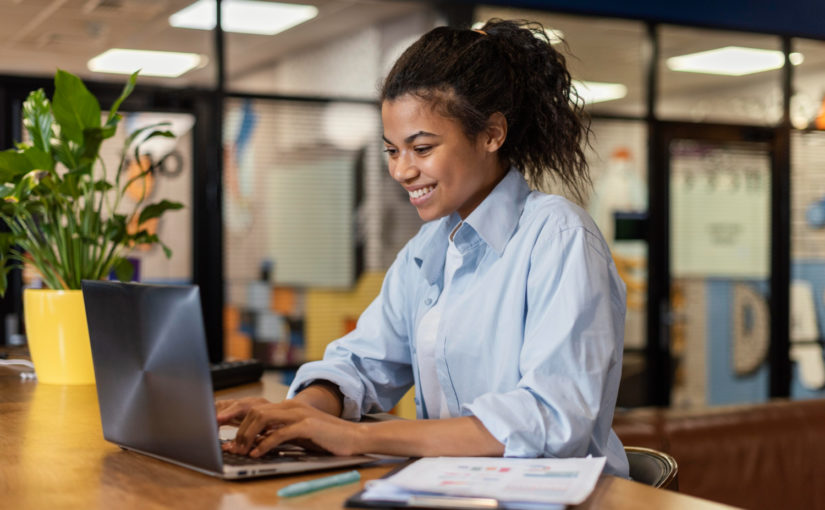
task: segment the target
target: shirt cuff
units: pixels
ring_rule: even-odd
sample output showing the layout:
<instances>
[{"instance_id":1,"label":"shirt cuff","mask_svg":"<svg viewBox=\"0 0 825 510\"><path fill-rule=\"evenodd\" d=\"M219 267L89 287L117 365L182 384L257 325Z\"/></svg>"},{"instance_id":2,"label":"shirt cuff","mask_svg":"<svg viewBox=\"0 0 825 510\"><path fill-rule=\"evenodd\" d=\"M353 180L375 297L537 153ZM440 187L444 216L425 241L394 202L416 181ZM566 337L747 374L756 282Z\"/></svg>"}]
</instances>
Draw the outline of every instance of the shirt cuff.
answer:
<instances>
[{"instance_id":1,"label":"shirt cuff","mask_svg":"<svg viewBox=\"0 0 825 510\"><path fill-rule=\"evenodd\" d=\"M475 399L472 403L462 406L462 414L471 414L480 420L486 429L500 442L505 446L504 457L538 457L545 456L546 434L546 423L552 422L549 409L536 405L535 398L530 395L516 395L514 391L503 394L493 393L485 394Z\"/></svg>"}]
</instances>

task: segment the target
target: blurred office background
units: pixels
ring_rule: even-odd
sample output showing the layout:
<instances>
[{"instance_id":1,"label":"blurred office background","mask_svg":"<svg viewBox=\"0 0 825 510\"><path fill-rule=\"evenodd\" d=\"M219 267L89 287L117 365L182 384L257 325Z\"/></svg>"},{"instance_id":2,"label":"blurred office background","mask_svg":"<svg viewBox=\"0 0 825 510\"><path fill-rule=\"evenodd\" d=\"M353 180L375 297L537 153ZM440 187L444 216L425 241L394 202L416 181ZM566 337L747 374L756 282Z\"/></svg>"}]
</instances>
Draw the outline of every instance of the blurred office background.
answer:
<instances>
[{"instance_id":1,"label":"blurred office background","mask_svg":"<svg viewBox=\"0 0 825 510\"><path fill-rule=\"evenodd\" d=\"M217 6L211 0L0 0L0 149L21 138L20 106L28 90L51 87L50 78L58 67L80 75L107 108L127 77L106 69L107 63L144 71L134 94L125 104L124 134L154 120L170 120L178 137L175 143L153 147L150 156L158 164L152 193L187 203L186 211L165 216L157 232L175 251L170 261L157 252L138 252L142 281L200 284L212 360L255 356L288 375L304 361L321 358L326 343L353 328L358 315L378 292L384 272L421 223L401 188L387 174L382 151L378 91L381 79L406 46L435 25L473 26L490 18L524 18L541 22L567 58L580 97L592 119L593 136L587 149L595 186L584 204L607 237L628 290L624 375L619 400L621 406L661 405L681 408L764 401L772 397L821 398L825 393L825 171L825 27L825 7L812 0L794 0L777 7L744 1L619 6L604 0L556 0L489 3L358 0L322 0L291 5L292 10L252 14L258 26L244 27L239 9L246 3L261 9L284 5L223 0L221 30L216 28ZM2 301L2 343L22 343L20 290L38 279L25 273L14 275L12 291ZM184 69L153 69L165 55L151 54L148 63L132 63L114 49L181 52Z\"/></svg>"}]
</instances>

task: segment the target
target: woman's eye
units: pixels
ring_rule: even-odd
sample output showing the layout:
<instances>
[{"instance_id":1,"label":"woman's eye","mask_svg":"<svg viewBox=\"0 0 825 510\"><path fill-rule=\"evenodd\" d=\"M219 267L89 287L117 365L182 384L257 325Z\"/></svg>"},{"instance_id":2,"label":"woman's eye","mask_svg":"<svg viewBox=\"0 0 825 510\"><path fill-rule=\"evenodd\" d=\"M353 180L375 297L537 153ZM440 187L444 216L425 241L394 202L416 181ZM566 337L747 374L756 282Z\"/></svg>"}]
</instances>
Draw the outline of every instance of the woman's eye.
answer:
<instances>
[{"instance_id":1,"label":"woman's eye","mask_svg":"<svg viewBox=\"0 0 825 510\"><path fill-rule=\"evenodd\" d=\"M415 146L414 148L415 152L419 154L423 154L429 152L432 148L432 146Z\"/></svg>"},{"instance_id":2,"label":"woman's eye","mask_svg":"<svg viewBox=\"0 0 825 510\"><path fill-rule=\"evenodd\" d=\"M384 152L388 154L389 156L393 156L397 153L397 149L389 147L385 147Z\"/></svg>"}]
</instances>

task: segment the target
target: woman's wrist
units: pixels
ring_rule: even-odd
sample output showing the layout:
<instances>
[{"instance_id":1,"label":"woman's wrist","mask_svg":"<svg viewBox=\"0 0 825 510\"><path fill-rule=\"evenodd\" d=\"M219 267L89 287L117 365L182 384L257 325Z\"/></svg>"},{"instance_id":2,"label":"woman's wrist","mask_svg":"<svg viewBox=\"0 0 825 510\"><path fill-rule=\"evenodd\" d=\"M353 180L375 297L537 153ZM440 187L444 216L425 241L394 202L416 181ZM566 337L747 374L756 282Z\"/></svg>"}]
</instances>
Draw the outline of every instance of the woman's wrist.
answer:
<instances>
[{"instance_id":1,"label":"woman's wrist","mask_svg":"<svg viewBox=\"0 0 825 510\"><path fill-rule=\"evenodd\" d=\"M300 401L327 413L335 416L340 417L343 410L343 395L337 385L328 381L322 380L318 380L311 383L295 395L294 399Z\"/></svg>"},{"instance_id":2,"label":"woman's wrist","mask_svg":"<svg viewBox=\"0 0 825 510\"><path fill-rule=\"evenodd\" d=\"M372 442L373 436L370 424L361 422L352 422L353 428L353 435L352 439L353 451L353 455L358 455L371 453L375 453L377 450Z\"/></svg>"}]
</instances>

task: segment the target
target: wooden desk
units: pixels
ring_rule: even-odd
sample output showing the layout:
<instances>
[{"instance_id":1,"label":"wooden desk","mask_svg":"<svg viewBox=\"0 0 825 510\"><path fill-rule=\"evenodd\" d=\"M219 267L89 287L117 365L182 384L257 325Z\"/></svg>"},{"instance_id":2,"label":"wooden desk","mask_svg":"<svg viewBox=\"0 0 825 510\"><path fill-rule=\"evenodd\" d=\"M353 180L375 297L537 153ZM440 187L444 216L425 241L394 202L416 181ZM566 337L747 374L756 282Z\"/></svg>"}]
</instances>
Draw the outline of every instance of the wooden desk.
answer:
<instances>
[{"instance_id":1,"label":"wooden desk","mask_svg":"<svg viewBox=\"0 0 825 510\"><path fill-rule=\"evenodd\" d=\"M54 509L215 509L248 510L279 509L324 510L342 507L345 499L363 486L364 481L380 477L392 466L361 468L362 482L289 499L279 499L275 492L285 485L319 476L312 474L238 482L227 482L138 454L124 451L103 440L95 389L91 386L58 386L20 380L15 370L0 367L0 507L17 510ZM730 507L608 476L601 479L591 497L576 509L625 510L710 510ZM276 400L283 398L285 388L276 381L273 374L266 374L262 383L221 391L218 396L263 395Z\"/></svg>"}]
</instances>

